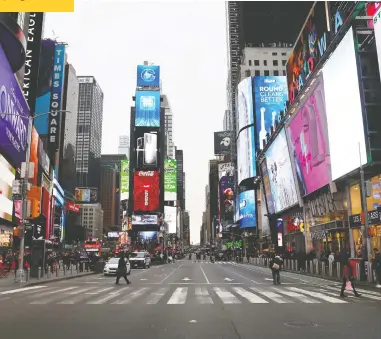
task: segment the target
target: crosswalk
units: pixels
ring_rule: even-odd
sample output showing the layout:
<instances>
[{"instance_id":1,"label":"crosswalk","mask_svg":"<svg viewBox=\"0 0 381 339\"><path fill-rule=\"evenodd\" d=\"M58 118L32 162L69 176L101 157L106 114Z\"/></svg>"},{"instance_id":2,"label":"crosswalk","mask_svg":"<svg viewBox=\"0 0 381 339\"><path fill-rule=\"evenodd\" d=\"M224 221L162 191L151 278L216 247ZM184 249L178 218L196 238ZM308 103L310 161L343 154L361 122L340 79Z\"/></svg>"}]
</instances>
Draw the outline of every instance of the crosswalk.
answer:
<instances>
[{"instance_id":1,"label":"crosswalk","mask_svg":"<svg viewBox=\"0 0 381 339\"><path fill-rule=\"evenodd\" d=\"M230 264L235 264L235 262L231 261L217 261L213 262L205 260L196 260L192 261L192 263L196 263L209 264L225 264L223 265Z\"/></svg>"},{"instance_id":2,"label":"crosswalk","mask_svg":"<svg viewBox=\"0 0 381 339\"><path fill-rule=\"evenodd\" d=\"M39 289L22 291L18 293L9 293L5 299L0 298L0 305L9 301L22 304L41 305L51 304L64 305L84 304L89 305L125 305L129 304L152 305L182 305L191 304L203 305L224 304L228 305L247 304L332 304L369 303L381 302L381 293L364 290L360 291L361 297L357 298L350 294L344 299L339 297L340 288L336 286L316 286L300 287L280 285L276 286L217 285L209 285L190 285L186 286L170 285L144 285L134 286L130 285L112 286L72 286L61 288L47 286Z\"/></svg>"}]
</instances>

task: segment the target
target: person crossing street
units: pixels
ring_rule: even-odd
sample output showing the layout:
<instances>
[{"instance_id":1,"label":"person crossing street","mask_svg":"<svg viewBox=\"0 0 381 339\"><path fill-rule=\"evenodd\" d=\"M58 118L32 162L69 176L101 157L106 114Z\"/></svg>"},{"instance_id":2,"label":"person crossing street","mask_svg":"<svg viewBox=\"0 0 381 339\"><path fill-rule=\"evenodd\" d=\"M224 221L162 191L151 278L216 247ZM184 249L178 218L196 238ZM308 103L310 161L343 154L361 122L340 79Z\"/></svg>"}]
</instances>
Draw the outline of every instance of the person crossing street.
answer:
<instances>
[{"instance_id":1,"label":"person crossing street","mask_svg":"<svg viewBox=\"0 0 381 339\"><path fill-rule=\"evenodd\" d=\"M120 278L123 277L128 285L129 284L132 283L128 280L127 275L127 270L125 256L123 252L120 254L120 258L118 263L118 267L116 275L116 280L115 284L118 285L119 283Z\"/></svg>"}]
</instances>

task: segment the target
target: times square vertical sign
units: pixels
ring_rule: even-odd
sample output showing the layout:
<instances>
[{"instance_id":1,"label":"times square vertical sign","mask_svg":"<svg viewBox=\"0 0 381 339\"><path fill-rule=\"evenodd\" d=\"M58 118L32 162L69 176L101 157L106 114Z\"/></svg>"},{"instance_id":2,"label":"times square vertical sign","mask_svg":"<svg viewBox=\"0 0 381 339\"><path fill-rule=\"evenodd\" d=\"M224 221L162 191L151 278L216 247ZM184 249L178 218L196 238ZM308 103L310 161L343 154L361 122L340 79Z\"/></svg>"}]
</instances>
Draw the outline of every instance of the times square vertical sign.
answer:
<instances>
[{"instance_id":1,"label":"times square vertical sign","mask_svg":"<svg viewBox=\"0 0 381 339\"><path fill-rule=\"evenodd\" d=\"M63 89L64 85L66 45L62 44L58 44L55 48L54 60L53 64L52 83L52 88L50 105L49 124L48 128L49 134L49 150L52 154L59 150L59 141L62 107L62 103Z\"/></svg>"}]
</instances>

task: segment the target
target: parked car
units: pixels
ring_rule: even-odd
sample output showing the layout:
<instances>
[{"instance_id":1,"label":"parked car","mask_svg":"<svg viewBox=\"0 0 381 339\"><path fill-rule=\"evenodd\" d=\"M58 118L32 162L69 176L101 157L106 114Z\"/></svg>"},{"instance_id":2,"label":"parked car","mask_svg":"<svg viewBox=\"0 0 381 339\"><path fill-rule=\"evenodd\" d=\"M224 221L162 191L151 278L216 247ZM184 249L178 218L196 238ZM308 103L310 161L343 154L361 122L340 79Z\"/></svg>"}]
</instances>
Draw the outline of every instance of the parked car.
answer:
<instances>
[{"instance_id":1,"label":"parked car","mask_svg":"<svg viewBox=\"0 0 381 339\"><path fill-rule=\"evenodd\" d=\"M117 257L109 259L109 260L106 264L103 270L104 276L115 275L118 267L119 258L115 258ZM127 274L128 276L131 272L131 265L128 259L126 258L125 257L127 270Z\"/></svg>"},{"instance_id":2,"label":"parked car","mask_svg":"<svg viewBox=\"0 0 381 339\"><path fill-rule=\"evenodd\" d=\"M149 253L147 252L135 252L131 254L129 260L132 268L149 268L151 264L151 257Z\"/></svg>"}]
</instances>

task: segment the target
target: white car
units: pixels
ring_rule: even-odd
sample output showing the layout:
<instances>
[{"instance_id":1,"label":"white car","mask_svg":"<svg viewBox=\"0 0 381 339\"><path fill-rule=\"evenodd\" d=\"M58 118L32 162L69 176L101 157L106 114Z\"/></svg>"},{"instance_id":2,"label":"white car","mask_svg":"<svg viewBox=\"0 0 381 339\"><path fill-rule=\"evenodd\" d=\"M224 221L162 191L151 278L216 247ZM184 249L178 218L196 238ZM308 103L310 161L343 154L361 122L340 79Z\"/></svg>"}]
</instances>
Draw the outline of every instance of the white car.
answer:
<instances>
[{"instance_id":1,"label":"white car","mask_svg":"<svg viewBox=\"0 0 381 339\"><path fill-rule=\"evenodd\" d=\"M151 257L149 253L147 252L142 252L144 251L140 252L135 252L131 254L129 260L133 268L149 268L151 264Z\"/></svg>"},{"instance_id":2,"label":"white car","mask_svg":"<svg viewBox=\"0 0 381 339\"><path fill-rule=\"evenodd\" d=\"M106 264L103 271L104 275L104 276L115 275L118 267L119 258L111 258ZM131 272L131 266L127 258L125 258L126 262L127 274L128 276Z\"/></svg>"}]
</instances>

